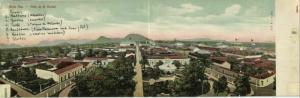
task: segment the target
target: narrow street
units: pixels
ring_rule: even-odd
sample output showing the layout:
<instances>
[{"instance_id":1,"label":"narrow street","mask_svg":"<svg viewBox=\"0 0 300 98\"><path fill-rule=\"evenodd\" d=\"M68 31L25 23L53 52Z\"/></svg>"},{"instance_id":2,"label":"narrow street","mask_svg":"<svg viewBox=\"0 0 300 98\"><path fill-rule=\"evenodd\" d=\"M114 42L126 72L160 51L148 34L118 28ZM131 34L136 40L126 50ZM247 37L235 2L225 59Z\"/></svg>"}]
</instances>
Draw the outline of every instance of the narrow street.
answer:
<instances>
[{"instance_id":1,"label":"narrow street","mask_svg":"<svg viewBox=\"0 0 300 98\"><path fill-rule=\"evenodd\" d=\"M59 93L59 97L68 97L69 94L72 89L72 87L76 84L74 83L70 85L64 89Z\"/></svg>"},{"instance_id":2,"label":"narrow street","mask_svg":"<svg viewBox=\"0 0 300 98\"><path fill-rule=\"evenodd\" d=\"M142 72L141 63L140 65L141 57L141 53L139 49L139 47L140 46L136 45L136 63L135 70L136 74L134 78L135 81L137 82L134 94L134 97L142 97L144 96L143 91L143 83Z\"/></svg>"}]
</instances>

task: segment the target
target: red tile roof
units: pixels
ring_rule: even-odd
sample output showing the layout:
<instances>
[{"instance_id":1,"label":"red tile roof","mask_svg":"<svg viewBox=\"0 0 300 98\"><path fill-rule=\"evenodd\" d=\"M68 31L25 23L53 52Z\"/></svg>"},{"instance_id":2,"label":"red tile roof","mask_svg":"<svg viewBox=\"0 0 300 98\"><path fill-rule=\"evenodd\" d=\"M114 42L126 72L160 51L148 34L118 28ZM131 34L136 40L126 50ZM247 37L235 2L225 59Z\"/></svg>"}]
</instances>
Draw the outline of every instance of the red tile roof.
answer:
<instances>
[{"instance_id":1,"label":"red tile roof","mask_svg":"<svg viewBox=\"0 0 300 98\"><path fill-rule=\"evenodd\" d=\"M56 74L60 74L70 70L76 68L80 66L84 66L80 63L72 62L62 62L56 67L59 68L54 71Z\"/></svg>"},{"instance_id":2,"label":"red tile roof","mask_svg":"<svg viewBox=\"0 0 300 98\"><path fill-rule=\"evenodd\" d=\"M51 64L56 65L57 65L62 62L72 62L74 60L70 58L58 58L56 59L47 61Z\"/></svg>"},{"instance_id":3,"label":"red tile roof","mask_svg":"<svg viewBox=\"0 0 300 98\"><path fill-rule=\"evenodd\" d=\"M160 54L148 55L148 58L151 59L183 59L188 58L182 54L177 53L173 53L171 54Z\"/></svg>"},{"instance_id":4,"label":"red tile roof","mask_svg":"<svg viewBox=\"0 0 300 98\"><path fill-rule=\"evenodd\" d=\"M24 58L23 63L26 64L31 64L40 62L49 60L44 57L41 57L39 56L37 57Z\"/></svg>"},{"instance_id":5,"label":"red tile roof","mask_svg":"<svg viewBox=\"0 0 300 98\"><path fill-rule=\"evenodd\" d=\"M262 67L266 67L271 66L275 64L275 62L271 61L263 61L260 63L255 64L255 67L259 67L258 68Z\"/></svg>"},{"instance_id":6,"label":"red tile roof","mask_svg":"<svg viewBox=\"0 0 300 98\"><path fill-rule=\"evenodd\" d=\"M109 58L94 57L86 57L82 60L105 60Z\"/></svg>"},{"instance_id":7,"label":"red tile roof","mask_svg":"<svg viewBox=\"0 0 300 98\"><path fill-rule=\"evenodd\" d=\"M216 63L222 64L222 63L226 62L226 57L211 57L211 60Z\"/></svg>"}]
</instances>

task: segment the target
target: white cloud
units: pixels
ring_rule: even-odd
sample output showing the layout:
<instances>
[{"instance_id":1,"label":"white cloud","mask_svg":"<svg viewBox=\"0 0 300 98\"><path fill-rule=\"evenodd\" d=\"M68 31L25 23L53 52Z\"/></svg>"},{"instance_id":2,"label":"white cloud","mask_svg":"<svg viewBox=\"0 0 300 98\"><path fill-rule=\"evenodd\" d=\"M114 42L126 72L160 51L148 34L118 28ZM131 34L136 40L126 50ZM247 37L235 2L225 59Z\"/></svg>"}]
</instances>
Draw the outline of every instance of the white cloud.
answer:
<instances>
[{"instance_id":1,"label":"white cloud","mask_svg":"<svg viewBox=\"0 0 300 98\"><path fill-rule=\"evenodd\" d=\"M106 9L100 9L102 10L94 9L84 6L80 6L76 7L66 8L65 11L66 13L73 17L80 18L80 19L82 18L87 21L96 21L96 20L98 21L104 19L106 17L112 16L111 13L111 11ZM87 14L89 15L86 15Z\"/></svg>"},{"instance_id":2,"label":"white cloud","mask_svg":"<svg viewBox=\"0 0 300 98\"><path fill-rule=\"evenodd\" d=\"M203 8L200 6L198 6L188 3L184 4L181 4L180 7L172 7L170 6L166 7L166 13L170 15L182 15L195 12L197 11L201 11Z\"/></svg>"},{"instance_id":3,"label":"white cloud","mask_svg":"<svg viewBox=\"0 0 300 98\"><path fill-rule=\"evenodd\" d=\"M241 6L237 4L235 4L225 9L225 11L223 15L226 16L235 16L236 15L240 12Z\"/></svg>"},{"instance_id":4,"label":"white cloud","mask_svg":"<svg viewBox=\"0 0 300 98\"><path fill-rule=\"evenodd\" d=\"M239 15L241 6L237 4L234 4L224 9L223 13L217 15L215 14L204 16L183 16L179 15L167 16L163 16L157 17L154 21L150 23L151 25L151 38L161 38L174 39L175 37L182 38L197 38L206 37L218 39L224 39L226 40L234 38L234 36L239 36L246 41L248 41L249 36L257 37L257 40L262 41L273 40L273 33L269 29L268 21L269 17L254 17L242 15ZM255 13L254 8L249 8L249 14L252 9L251 13ZM260 34L262 36L256 36ZM189 5L185 5L186 7Z\"/></svg>"},{"instance_id":5,"label":"white cloud","mask_svg":"<svg viewBox=\"0 0 300 98\"><path fill-rule=\"evenodd\" d=\"M190 13L204 9L202 7L193 5L189 3L185 4L182 4L181 7L188 13Z\"/></svg>"}]
</instances>

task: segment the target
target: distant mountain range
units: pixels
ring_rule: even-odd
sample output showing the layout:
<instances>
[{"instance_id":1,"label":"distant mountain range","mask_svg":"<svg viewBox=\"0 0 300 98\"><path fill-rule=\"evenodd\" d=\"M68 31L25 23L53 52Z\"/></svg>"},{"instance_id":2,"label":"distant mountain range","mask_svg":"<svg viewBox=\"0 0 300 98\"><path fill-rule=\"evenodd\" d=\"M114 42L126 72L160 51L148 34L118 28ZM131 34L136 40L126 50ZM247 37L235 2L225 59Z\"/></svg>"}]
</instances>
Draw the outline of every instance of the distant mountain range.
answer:
<instances>
[{"instance_id":1,"label":"distant mountain range","mask_svg":"<svg viewBox=\"0 0 300 98\"><path fill-rule=\"evenodd\" d=\"M142 35L136 34L129 34L125 37L124 37L122 41L134 41L145 42L151 40L146 37Z\"/></svg>"},{"instance_id":2,"label":"distant mountain range","mask_svg":"<svg viewBox=\"0 0 300 98\"><path fill-rule=\"evenodd\" d=\"M94 40L80 39L63 40L47 41L42 41L37 44L28 46L23 46L15 44L0 44L0 48L13 48L30 47L35 47L52 46L66 45L70 45L87 44L91 44L108 43L119 43L123 41L135 41L144 42L150 40L142 35L136 34L129 34L123 38L109 38L104 36L100 36L100 37Z\"/></svg>"},{"instance_id":3,"label":"distant mountain range","mask_svg":"<svg viewBox=\"0 0 300 98\"><path fill-rule=\"evenodd\" d=\"M123 38L111 38L103 36L101 36L98 38L94 40L82 39L78 39L64 40L46 41L42 41L37 44L28 46L23 46L15 44L0 44L0 48L13 48L30 47L34 47L34 46L38 47L49 46L66 45L70 45L87 44L91 44L108 43L119 43L123 41L134 41L145 42L150 40L152 40L142 35L138 34L129 34ZM181 41L217 41L212 39L206 38L198 38L196 39L185 39Z\"/></svg>"},{"instance_id":4,"label":"distant mountain range","mask_svg":"<svg viewBox=\"0 0 300 98\"><path fill-rule=\"evenodd\" d=\"M207 38L195 38L193 39L184 39L181 41L218 41L222 42L226 40L218 40Z\"/></svg>"},{"instance_id":5,"label":"distant mountain range","mask_svg":"<svg viewBox=\"0 0 300 98\"><path fill-rule=\"evenodd\" d=\"M95 40L89 43L93 44L94 42L94 44L101 43L117 43L121 42L122 38L110 38L103 36L100 37Z\"/></svg>"},{"instance_id":6,"label":"distant mountain range","mask_svg":"<svg viewBox=\"0 0 300 98\"><path fill-rule=\"evenodd\" d=\"M123 38L110 38L103 36L102 36L91 42L92 43L119 43L123 41L135 41L144 42L149 40L151 40L147 38L142 35L136 34L129 34Z\"/></svg>"},{"instance_id":7,"label":"distant mountain range","mask_svg":"<svg viewBox=\"0 0 300 98\"><path fill-rule=\"evenodd\" d=\"M62 45L66 45L79 44L83 44L88 43L94 40L79 39L72 39L70 40L62 40L48 41L42 41L38 44L32 46L49 46Z\"/></svg>"}]
</instances>

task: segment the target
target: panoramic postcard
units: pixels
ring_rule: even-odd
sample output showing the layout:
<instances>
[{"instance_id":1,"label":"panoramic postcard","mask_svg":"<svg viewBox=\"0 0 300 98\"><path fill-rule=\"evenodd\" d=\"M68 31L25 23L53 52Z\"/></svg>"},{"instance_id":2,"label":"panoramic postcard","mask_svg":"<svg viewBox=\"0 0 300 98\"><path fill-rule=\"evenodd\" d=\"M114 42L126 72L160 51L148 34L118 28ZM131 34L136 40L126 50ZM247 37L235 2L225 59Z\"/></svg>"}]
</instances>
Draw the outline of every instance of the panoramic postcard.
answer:
<instances>
[{"instance_id":1,"label":"panoramic postcard","mask_svg":"<svg viewBox=\"0 0 300 98\"><path fill-rule=\"evenodd\" d=\"M217 96L276 96L276 69L275 34L273 30L275 6L275 0L125 0L18 0L0 0L0 98L19 97L194 97Z\"/></svg>"}]
</instances>

